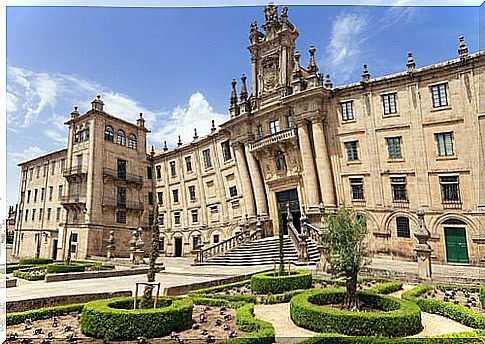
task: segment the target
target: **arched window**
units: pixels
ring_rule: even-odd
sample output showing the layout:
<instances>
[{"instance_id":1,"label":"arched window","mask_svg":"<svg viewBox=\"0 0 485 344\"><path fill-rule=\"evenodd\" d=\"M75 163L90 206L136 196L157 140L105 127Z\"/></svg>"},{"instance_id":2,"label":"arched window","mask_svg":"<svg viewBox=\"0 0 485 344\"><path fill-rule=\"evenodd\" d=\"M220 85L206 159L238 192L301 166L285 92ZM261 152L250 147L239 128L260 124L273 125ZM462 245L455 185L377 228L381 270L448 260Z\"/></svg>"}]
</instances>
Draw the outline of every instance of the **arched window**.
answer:
<instances>
[{"instance_id":1,"label":"arched window","mask_svg":"<svg viewBox=\"0 0 485 344\"><path fill-rule=\"evenodd\" d=\"M113 128L109 125L107 125L105 128L104 139L107 141L111 141L112 143L114 139L114 135Z\"/></svg>"},{"instance_id":2,"label":"arched window","mask_svg":"<svg viewBox=\"0 0 485 344\"><path fill-rule=\"evenodd\" d=\"M129 137L128 148L137 150L137 138L134 134L130 134Z\"/></svg>"},{"instance_id":3,"label":"arched window","mask_svg":"<svg viewBox=\"0 0 485 344\"><path fill-rule=\"evenodd\" d=\"M276 167L278 171L285 171L286 169L286 163L284 154L282 151L278 151L276 154Z\"/></svg>"},{"instance_id":4,"label":"arched window","mask_svg":"<svg viewBox=\"0 0 485 344\"><path fill-rule=\"evenodd\" d=\"M121 145L125 145L126 143L126 139L124 131L120 129L121 130L118 130L117 140L117 144Z\"/></svg>"}]
</instances>

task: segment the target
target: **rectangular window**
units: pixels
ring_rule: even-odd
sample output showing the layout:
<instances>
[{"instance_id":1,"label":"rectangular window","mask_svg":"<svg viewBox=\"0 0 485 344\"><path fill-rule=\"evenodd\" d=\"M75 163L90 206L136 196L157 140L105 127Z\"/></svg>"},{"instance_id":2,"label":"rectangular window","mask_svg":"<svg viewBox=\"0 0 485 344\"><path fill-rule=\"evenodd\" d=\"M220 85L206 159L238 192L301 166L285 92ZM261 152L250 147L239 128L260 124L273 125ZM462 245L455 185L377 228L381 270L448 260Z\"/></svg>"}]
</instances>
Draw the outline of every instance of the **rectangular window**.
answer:
<instances>
[{"instance_id":1,"label":"rectangular window","mask_svg":"<svg viewBox=\"0 0 485 344\"><path fill-rule=\"evenodd\" d=\"M60 221L61 213L61 209L59 206L56 210L56 221Z\"/></svg>"},{"instance_id":2,"label":"rectangular window","mask_svg":"<svg viewBox=\"0 0 485 344\"><path fill-rule=\"evenodd\" d=\"M364 195L364 185L363 178L350 178L350 183L352 195L352 200L357 201L361 201L365 200Z\"/></svg>"},{"instance_id":3,"label":"rectangular window","mask_svg":"<svg viewBox=\"0 0 485 344\"><path fill-rule=\"evenodd\" d=\"M348 161L355 161L359 160L358 153L358 141L348 141L350 142L345 142L345 146L347 154L347 157Z\"/></svg>"},{"instance_id":4,"label":"rectangular window","mask_svg":"<svg viewBox=\"0 0 485 344\"><path fill-rule=\"evenodd\" d=\"M45 188L41 188L41 196L40 200L43 201L44 199L45 192Z\"/></svg>"},{"instance_id":5,"label":"rectangular window","mask_svg":"<svg viewBox=\"0 0 485 344\"><path fill-rule=\"evenodd\" d=\"M148 217L148 222L150 226L153 225L154 221L154 212L150 211L152 212L149 212Z\"/></svg>"},{"instance_id":6,"label":"rectangular window","mask_svg":"<svg viewBox=\"0 0 485 344\"><path fill-rule=\"evenodd\" d=\"M196 196L195 185L194 187L193 185L188 187L189 195L191 201L195 201L196 200Z\"/></svg>"},{"instance_id":7,"label":"rectangular window","mask_svg":"<svg viewBox=\"0 0 485 344\"><path fill-rule=\"evenodd\" d=\"M33 199L34 203L37 202L38 190L39 189L35 189L34 192L34 201Z\"/></svg>"},{"instance_id":8,"label":"rectangular window","mask_svg":"<svg viewBox=\"0 0 485 344\"><path fill-rule=\"evenodd\" d=\"M181 217L180 212L174 212L174 224L176 225L180 225L181 221Z\"/></svg>"},{"instance_id":9,"label":"rectangular window","mask_svg":"<svg viewBox=\"0 0 485 344\"><path fill-rule=\"evenodd\" d=\"M52 201L53 195L53 186L49 186L49 201Z\"/></svg>"},{"instance_id":10,"label":"rectangular window","mask_svg":"<svg viewBox=\"0 0 485 344\"><path fill-rule=\"evenodd\" d=\"M170 164L171 175L172 177L176 176L176 165L175 161L171 161Z\"/></svg>"},{"instance_id":11,"label":"rectangular window","mask_svg":"<svg viewBox=\"0 0 485 344\"><path fill-rule=\"evenodd\" d=\"M202 151L203 155L204 166L206 170L212 167L212 163L211 159L210 150L208 149L206 149Z\"/></svg>"},{"instance_id":12,"label":"rectangular window","mask_svg":"<svg viewBox=\"0 0 485 344\"><path fill-rule=\"evenodd\" d=\"M62 199L61 198L63 195L63 185L59 185L58 188L58 199Z\"/></svg>"},{"instance_id":13,"label":"rectangular window","mask_svg":"<svg viewBox=\"0 0 485 344\"><path fill-rule=\"evenodd\" d=\"M25 221L27 222L28 221L29 209L25 210Z\"/></svg>"},{"instance_id":14,"label":"rectangular window","mask_svg":"<svg viewBox=\"0 0 485 344\"><path fill-rule=\"evenodd\" d=\"M280 125L279 120L274 120L269 123L269 126L271 135L273 135L279 132L280 130Z\"/></svg>"},{"instance_id":15,"label":"rectangular window","mask_svg":"<svg viewBox=\"0 0 485 344\"><path fill-rule=\"evenodd\" d=\"M352 120L354 119L353 108L353 101L347 101L341 103L342 119L344 121Z\"/></svg>"},{"instance_id":16,"label":"rectangular window","mask_svg":"<svg viewBox=\"0 0 485 344\"><path fill-rule=\"evenodd\" d=\"M51 164L51 175L54 175L55 171L56 162L54 161L52 161Z\"/></svg>"},{"instance_id":17,"label":"rectangular window","mask_svg":"<svg viewBox=\"0 0 485 344\"><path fill-rule=\"evenodd\" d=\"M392 191L393 199L393 201L398 202L406 202L408 201L406 184L406 177L391 177L390 179Z\"/></svg>"},{"instance_id":18,"label":"rectangular window","mask_svg":"<svg viewBox=\"0 0 485 344\"><path fill-rule=\"evenodd\" d=\"M258 137L259 139L263 139L264 137L264 132L263 127L262 125L258 125L257 130Z\"/></svg>"},{"instance_id":19,"label":"rectangular window","mask_svg":"<svg viewBox=\"0 0 485 344\"><path fill-rule=\"evenodd\" d=\"M173 189L175 190L172 190L173 197L173 201L174 203L178 203L179 202L179 198L178 189Z\"/></svg>"},{"instance_id":20,"label":"rectangular window","mask_svg":"<svg viewBox=\"0 0 485 344\"><path fill-rule=\"evenodd\" d=\"M409 218L405 217L396 217L396 221L397 237L411 238L410 237L410 231Z\"/></svg>"},{"instance_id":21,"label":"rectangular window","mask_svg":"<svg viewBox=\"0 0 485 344\"><path fill-rule=\"evenodd\" d=\"M48 164L45 164L43 168L43 177L46 177L48 173Z\"/></svg>"},{"instance_id":22,"label":"rectangular window","mask_svg":"<svg viewBox=\"0 0 485 344\"><path fill-rule=\"evenodd\" d=\"M60 164L60 171L62 174L62 172L65 168L65 159L63 159L65 158L61 159Z\"/></svg>"},{"instance_id":23,"label":"rectangular window","mask_svg":"<svg viewBox=\"0 0 485 344\"><path fill-rule=\"evenodd\" d=\"M39 216L38 220L41 221L42 219L43 213L43 209L41 208L39 208Z\"/></svg>"},{"instance_id":24,"label":"rectangular window","mask_svg":"<svg viewBox=\"0 0 485 344\"><path fill-rule=\"evenodd\" d=\"M436 135L436 139L438 151L438 155L441 156L452 156L454 155L453 142L453 133L451 132L447 132L445 133L438 133L434 135Z\"/></svg>"},{"instance_id":25,"label":"rectangular window","mask_svg":"<svg viewBox=\"0 0 485 344\"><path fill-rule=\"evenodd\" d=\"M83 154L78 154L77 156L76 154L77 161L77 165L76 165L78 169L82 169L81 168L83 164Z\"/></svg>"},{"instance_id":26,"label":"rectangular window","mask_svg":"<svg viewBox=\"0 0 485 344\"><path fill-rule=\"evenodd\" d=\"M192 235L192 250L194 250L194 251L199 249L200 237L198 235L194 235L193 237Z\"/></svg>"},{"instance_id":27,"label":"rectangular window","mask_svg":"<svg viewBox=\"0 0 485 344\"><path fill-rule=\"evenodd\" d=\"M445 177L440 177L441 190L442 196L442 203L461 203L460 197L459 184L459 180L458 176L447 176Z\"/></svg>"},{"instance_id":28,"label":"rectangular window","mask_svg":"<svg viewBox=\"0 0 485 344\"><path fill-rule=\"evenodd\" d=\"M165 225L164 221L165 215L164 213L160 213L159 216L159 226L163 226Z\"/></svg>"},{"instance_id":29,"label":"rectangular window","mask_svg":"<svg viewBox=\"0 0 485 344\"><path fill-rule=\"evenodd\" d=\"M447 94L447 83L442 83L444 84L434 85L430 87L432 96L433 107L435 108L439 107L446 106L448 105Z\"/></svg>"},{"instance_id":30,"label":"rectangular window","mask_svg":"<svg viewBox=\"0 0 485 344\"><path fill-rule=\"evenodd\" d=\"M35 219L36 209L34 209L33 208L32 213L31 221L34 221Z\"/></svg>"},{"instance_id":31,"label":"rectangular window","mask_svg":"<svg viewBox=\"0 0 485 344\"><path fill-rule=\"evenodd\" d=\"M186 170L187 172L191 172L193 171L192 166L191 156L186 156L188 157L185 157Z\"/></svg>"},{"instance_id":32,"label":"rectangular window","mask_svg":"<svg viewBox=\"0 0 485 344\"><path fill-rule=\"evenodd\" d=\"M163 236L159 238L159 251L165 251L165 236L164 238Z\"/></svg>"},{"instance_id":33,"label":"rectangular window","mask_svg":"<svg viewBox=\"0 0 485 344\"><path fill-rule=\"evenodd\" d=\"M150 179L148 180L152 179L153 175L152 174L152 168L151 166L147 166L147 179Z\"/></svg>"},{"instance_id":34,"label":"rectangular window","mask_svg":"<svg viewBox=\"0 0 485 344\"><path fill-rule=\"evenodd\" d=\"M396 93L390 93L392 94L387 94L382 96L384 115L388 115L397 113L396 98Z\"/></svg>"},{"instance_id":35,"label":"rectangular window","mask_svg":"<svg viewBox=\"0 0 485 344\"><path fill-rule=\"evenodd\" d=\"M294 123L293 116L291 115L286 115L286 120L287 128L292 128L294 127Z\"/></svg>"},{"instance_id":36,"label":"rectangular window","mask_svg":"<svg viewBox=\"0 0 485 344\"><path fill-rule=\"evenodd\" d=\"M388 149L388 153L389 159L400 159L402 158L401 147L401 137L394 137L390 138L386 138L387 145Z\"/></svg>"},{"instance_id":37,"label":"rectangular window","mask_svg":"<svg viewBox=\"0 0 485 344\"><path fill-rule=\"evenodd\" d=\"M161 179L161 165L157 165L156 168L156 175L157 179Z\"/></svg>"},{"instance_id":38,"label":"rectangular window","mask_svg":"<svg viewBox=\"0 0 485 344\"><path fill-rule=\"evenodd\" d=\"M235 186L231 186L230 188L229 186L229 191L230 197L236 197L238 195L237 191L237 187Z\"/></svg>"},{"instance_id":39,"label":"rectangular window","mask_svg":"<svg viewBox=\"0 0 485 344\"><path fill-rule=\"evenodd\" d=\"M192 223L198 223L198 211L197 209L193 209L192 211L191 209Z\"/></svg>"},{"instance_id":40,"label":"rectangular window","mask_svg":"<svg viewBox=\"0 0 485 344\"><path fill-rule=\"evenodd\" d=\"M121 224L125 224L126 222L126 211L122 211L120 210L116 212L116 222Z\"/></svg>"},{"instance_id":41,"label":"rectangular window","mask_svg":"<svg viewBox=\"0 0 485 344\"><path fill-rule=\"evenodd\" d=\"M148 192L148 203L149 205L153 205L154 203L153 192Z\"/></svg>"},{"instance_id":42,"label":"rectangular window","mask_svg":"<svg viewBox=\"0 0 485 344\"><path fill-rule=\"evenodd\" d=\"M39 165L36 169L36 178L39 178L40 176L40 167Z\"/></svg>"},{"instance_id":43,"label":"rectangular window","mask_svg":"<svg viewBox=\"0 0 485 344\"><path fill-rule=\"evenodd\" d=\"M126 178L126 160L121 159L117 159L117 178L125 180Z\"/></svg>"},{"instance_id":44,"label":"rectangular window","mask_svg":"<svg viewBox=\"0 0 485 344\"><path fill-rule=\"evenodd\" d=\"M124 208L126 207L126 188L124 187L117 187L117 207Z\"/></svg>"},{"instance_id":45,"label":"rectangular window","mask_svg":"<svg viewBox=\"0 0 485 344\"><path fill-rule=\"evenodd\" d=\"M52 210L53 209L49 208L47 210L47 221L50 221L51 220L51 216Z\"/></svg>"},{"instance_id":46,"label":"rectangular window","mask_svg":"<svg viewBox=\"0 0 485 344\"><path fill-rule=\"evenodd\" d=\"M30 168L29 173L29 180L32 180L33 176L33 168Z\"/></svg>"},{"instance_id":47,"label":"rectangular window","mask_svg":"<svg viewBox=\"0 0 485 344\"><path fill-rule=\"evenodd\" d=\"M163 205L163 192L157 192L158 204Z\"/></svg>"},{"instance_id":48,"label":"rectangular window","mask_svg":"<svg viewBox=\"0 0 485 344\"><path fill-rule=\"evenodd\" d=\"M29 203L30 202L31 190L28 190L27 193L27 203Z\"/></svg>"},{"instance_id":49,"label":"rectangular window","mask_svg":"<svg viewBox=\"0 0 485 344\"><path fill-rule=\"evenodd\" d=\"M223 160L226 161L230 160L232 157L230 148L230 144L229 140L227 140L223 142L222 141L221 145L223 157Z\"/></svg>"},{"instance_id":50,"label":"rectangular window","mask_svg":"<svg viewBox=\"0 0 485 344\"><path fill-rule=\"evenodd\" d=\"M76 209L74 210L73 211L72 216L73 220L79 220L79 215L80 215L78 210Z\"/></svg>"},{"instance_id":51,"label":"rectangular window","mask_svg":"<svg viewBox=\"0 0 485 344\"><path fill-rule=\"evenodd\" d=\"M220 239L220 238L219 234L214 234L213 237L213 243L215 244L219 243Z\"/></svg>"}]
</instances>

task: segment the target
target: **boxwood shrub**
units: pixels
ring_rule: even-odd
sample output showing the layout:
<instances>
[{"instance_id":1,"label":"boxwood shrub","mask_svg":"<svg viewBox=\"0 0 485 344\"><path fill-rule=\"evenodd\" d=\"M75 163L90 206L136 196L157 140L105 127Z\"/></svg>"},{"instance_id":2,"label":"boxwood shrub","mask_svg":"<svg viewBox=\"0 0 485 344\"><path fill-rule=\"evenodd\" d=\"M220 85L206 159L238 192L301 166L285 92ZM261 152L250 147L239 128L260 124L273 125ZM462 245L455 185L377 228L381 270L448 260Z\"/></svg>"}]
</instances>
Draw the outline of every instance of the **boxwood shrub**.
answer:
<instances>
[{"instance_id":1,"label":"boxwood shrub","mask_svg":"<svg viewBox=\"0 0 485 344\"><path fill-rule=\"evenodd\" d=\"M55 263L47 265L46 270L47 268L47 273L57 273L78 272L82 272L85 270L86 266L81 264L76 263L72 263L69 265L67 265L63 263Z\"/></svg>"},{"instance_id":2,"label":"boxwood shrub","mask_svg":"<svg viewBox=\"0 0 485 344\"><path fill-rule=\"evenodd\" d=\"M257 294L279 294L287 291L301 289L308 289L312 287L312 275L311 271L305 270L293 270L287 275L275 276L273 271L256 274L251 277L251 289Z\"/></svg>"},{"instance_id":3,"label":"boxwood shrub","mask_svg":"<svg viewBox=\"0 0 485 344\"><path fill-rule=\"evenodd\" d=\"M22 323L29 319L32 321L48 319L54 316L59 316L69 314L72 312L80 312L85 304L70 304L72 305L67 305L51 307L42 308L38 309L25 311L21 312L7 313L6 318L6 323L8 326Z\"/></svg>"},{"instance_id":4,"label":"boxwood shrub","mask_svg":"<svg viewBox=\"0 0 485 344\"><path fill-rule=\"evenodd\" d=\"M54 260L49 258L28 258L24 259L20 259L19 264L20 266L31 265L41 265L50 264L54 262Z\"/></svg>"},{"instance_id":5,"label":"boxwood shrub","mask_svg":"<svg viewBox=\"0 0 485 344\"><path fill-rule=\"evenodd\" d=\"M150 338L168 335L172 331L181 331L190 327L192 323L192 316L193 304L190 298L177 299L165 298L160 299L160 307L155 309L129 309L133 303L133 298L129 297L95 301L85 304L80 320L81 332L86 335L105 340L126 340L135 339L140 336Z\"/></svg>"},{"instance_id":6,"label":"boxwood shrub","mask_svg":"<svg viewBox=\"0 0 485 344\"><path fill-rule=\"evenodd\" d=\"M330 307L320 307L326 304L340 304L344 299L344 289L314 289L293 297L290 302L290 316L296 325L318 332L336 333L357 336L375 336L398 337L412 335L420 332L422 328L421 321L421 313L419 307L410 302L370 291L358 291L358 297L362 303L373 308L382 309L382 311L370 312L357 312L342 310Z\"/></svg>"},{"instance_id":7,"label":"boxwood shrub","mask_svg":"<svg viewBox=\"0 0 485 344\"><path fill-rule=\"evenodd\" d=\"M422 311L440 315L449 318L467 326L478 329L485 329L485 317L464 306L451 303L435 299L425 298L421 297L424 293L438 287L433 285L422 284L402 294L402 298L416 303Z\"/></svg>"},{"instance_id":8,"label":"boxwood shrub","mask_svg":"<svg viewBox=\"0 0 485 344\"><path fill-rule=\"evenodd\" d=\"M19 278L21 278L26 280L33 281L44 280L46 274L44 269L42 268L22 268L17 270L13 271L13 276Z\"/></svg>"},{"instance_id":9,"label":"boxwood shrub","mask_svg":"<svg viewBox=\"0 0 485 344\"><path fill-rule=\"evenodd\" d=\"M367 290L367 291L376 293L381 294L388 294L401 290L403 285L403 282L397 281L383 281L374 287Z\"/></svg>"},{"instance_id":10,"label":"boxwood shrub","mask_svg":"<svg viewBox=\"0 0 485 344\"><path fill-rule=\"evenodd\" d=\"M231 343L264 344L274 343L275 339L275 331L271 323L254 318L254 304L250 303L241 307L236 310L236 324L239 329L246 332L250 332L248 334L233 340L228 341Z\"/></svg>"}]
</instances>

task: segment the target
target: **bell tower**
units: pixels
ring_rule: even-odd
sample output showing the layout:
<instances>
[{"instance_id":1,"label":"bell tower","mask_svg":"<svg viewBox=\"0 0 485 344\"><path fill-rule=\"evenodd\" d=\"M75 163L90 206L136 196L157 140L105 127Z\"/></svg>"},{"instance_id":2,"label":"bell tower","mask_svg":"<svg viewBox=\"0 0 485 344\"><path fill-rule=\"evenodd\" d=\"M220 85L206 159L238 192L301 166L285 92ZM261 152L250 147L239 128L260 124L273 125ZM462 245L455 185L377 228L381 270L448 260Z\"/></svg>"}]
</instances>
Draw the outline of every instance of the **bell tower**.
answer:
<instances>
[{"instance_id":1,"label":"bell tower","mask_svg":"<svg viewBox=\"0 0 485 344\"><path fill-rule=\"evenodd\" d=\"M249 38L251 43L248 48L251 54L252 70L252 81L251 88L252 94L251 101L253 109L263 106L287 94L291 84L291 75L294 63L294 58L295 42L299 34L296 28L288 19L288 8L284 7L279 15L277 5L271 3L264 9L265 19L265 23L261 26L265 33L260 31L256 22L252 22Z\"/></svg>"}]
</instances>

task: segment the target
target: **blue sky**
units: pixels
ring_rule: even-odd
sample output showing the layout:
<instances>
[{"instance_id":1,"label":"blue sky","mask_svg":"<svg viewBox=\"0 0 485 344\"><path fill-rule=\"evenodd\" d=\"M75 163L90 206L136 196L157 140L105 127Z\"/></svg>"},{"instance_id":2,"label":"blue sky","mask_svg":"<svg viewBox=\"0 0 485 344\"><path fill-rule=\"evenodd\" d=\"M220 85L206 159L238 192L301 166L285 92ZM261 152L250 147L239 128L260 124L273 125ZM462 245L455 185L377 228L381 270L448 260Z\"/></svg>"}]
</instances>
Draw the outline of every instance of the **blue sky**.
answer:
<instances>
[{"instance_id":1,"label":"blue sky","mask_svg":"<svg viewBox=\"0 0 485 344\"><path fill-rule=\"evenodd\" d=\"M68 132L63 124L75 104L84 112L90 107L90 101L99 93L104 101L108 112L133 121L139 112L144 112L152 133L148 141L159 148L165 139L172 145L180 134L184 142L189 141L196 126L200 134L208 133L212 118L219 124L226 119L231 78L250 73L250 61L247 49L250 22L255 19L261 25L264 18L262 7L176 8L52 7L7 7L7 204L15 203L17 196L18 162L66 146ZM296 46L302 53L302 65L308 64L308 46L315 44L320 71L330 73L335 84L340 85L359 80L363 63L368 64L372 77L404 70L407 51L412 51L418 67L457 57L458 36L464 34L471 53L479 50L479 7L390 7L368 6L289 6L289 18L301 32Z\"/></svg>"}]
</instances>

